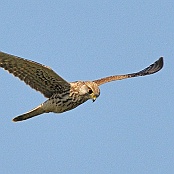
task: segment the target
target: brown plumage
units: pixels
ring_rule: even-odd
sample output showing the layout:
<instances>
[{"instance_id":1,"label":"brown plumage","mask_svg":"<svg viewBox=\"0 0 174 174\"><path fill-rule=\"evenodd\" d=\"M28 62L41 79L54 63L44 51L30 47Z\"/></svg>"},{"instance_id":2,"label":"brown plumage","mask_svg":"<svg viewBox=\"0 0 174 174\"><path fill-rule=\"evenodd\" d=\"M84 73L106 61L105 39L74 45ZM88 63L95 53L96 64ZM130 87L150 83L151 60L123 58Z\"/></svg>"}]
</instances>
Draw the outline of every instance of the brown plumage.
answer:
<instances>
[{"instance_id":1,"label":"brown plumage","mask_svg":"<svg viewBox=\"0 0 174 174\"><path fill-rule=\"evenodd\" d=\"M6 70L10 73L17 77L28 85L36 90L41 92L45 97L50 98L37 107L30 111L22 115L15 117L12 121L22 121L41 114L51 112L57 113L61 113L72 109L78 106L83 103L89 99L95 100L100 94L100 90L98 86L111 81L120 80L133 77L149 75L158 72L163 66L163 59L162 57L148 67L143 70L136 73L121 75L111 76L92 81L79 81L70 83L66 81L52 70L51 68L35 62L1 52L0 53L0 66Z\"/></svg>"}]
</instances>

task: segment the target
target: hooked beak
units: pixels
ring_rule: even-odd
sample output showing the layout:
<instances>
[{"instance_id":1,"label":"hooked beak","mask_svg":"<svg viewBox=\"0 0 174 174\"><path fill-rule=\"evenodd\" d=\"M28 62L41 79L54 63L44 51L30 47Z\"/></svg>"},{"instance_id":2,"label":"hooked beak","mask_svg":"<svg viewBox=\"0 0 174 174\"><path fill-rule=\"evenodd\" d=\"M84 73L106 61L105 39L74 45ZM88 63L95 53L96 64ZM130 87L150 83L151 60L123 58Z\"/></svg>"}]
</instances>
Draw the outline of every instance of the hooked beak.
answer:
<instances>
[{"instance_id":1,"label":"hooked beak","mask_svg":"<svg viewBox=\"0 0 174 174\"><path fill-rule=\"evenodd\" d=\"M94 103L97 97L94 95L92 96L92 100Z\"/></svg>"}]
</instances>

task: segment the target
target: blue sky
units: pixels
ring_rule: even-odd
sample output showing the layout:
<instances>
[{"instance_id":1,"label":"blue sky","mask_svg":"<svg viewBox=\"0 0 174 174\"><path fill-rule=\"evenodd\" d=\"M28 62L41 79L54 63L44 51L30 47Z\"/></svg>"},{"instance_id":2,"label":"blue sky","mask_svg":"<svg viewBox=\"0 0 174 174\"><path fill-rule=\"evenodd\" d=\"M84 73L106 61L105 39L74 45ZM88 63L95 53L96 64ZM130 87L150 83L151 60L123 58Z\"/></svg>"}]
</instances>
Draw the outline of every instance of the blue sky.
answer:
<instances>
[{"instance_id":1,"label":"blue sky","mask_svg":"<svg viewBox=\"0 0 174 174\"><path fill-rule=\"evenodd\" d=\"M46 100L42 95L0 68L0 104L1 108L0 119L0 171L5 174L17 173L30 174L77 173L75 174L89 173L150 174L157 174L161 173L170 174L174 172L174 109L173 105L174 91L173 73L174 59L174 51L173 47L174 37L174 1L139 1L135 0L125 1L117 0L105 1L88 1L84 0L78 1L41 1L1 0L0 19L1 23L0 32L0 50L15 55L36 61L49 66L68 81L85 80L91 80L110 75L129 73L139 71L157 60L160 56L164 56L165 66L161 71L154 75L114 82L101 86L101 94L95 103L89 101L74 110L61 114L45 114L23 122L17 123L10 122L12 118L33 108Z\"/></svg>"}]
</instances>

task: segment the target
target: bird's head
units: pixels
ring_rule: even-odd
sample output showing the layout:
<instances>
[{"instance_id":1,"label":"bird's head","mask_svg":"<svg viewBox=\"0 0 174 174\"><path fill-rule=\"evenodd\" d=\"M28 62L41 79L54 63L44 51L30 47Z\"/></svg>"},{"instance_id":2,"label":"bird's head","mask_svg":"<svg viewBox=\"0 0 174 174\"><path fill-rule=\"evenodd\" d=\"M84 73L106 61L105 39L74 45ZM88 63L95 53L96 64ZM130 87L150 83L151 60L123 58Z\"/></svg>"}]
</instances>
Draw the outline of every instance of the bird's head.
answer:
<instances>
[{"instance_id":1,"label":"bird's head","mask_svg":"<svg viewBox=\"0 0 174 174\"><path fill-rule=\"evenodd\" d=\"M79 94L82 96L86 97L88 99L92 99L93 101L93 103L100 94L100 90L98 86L95 82L89 81L84 81L86 82L81 82L82 84L80 85Z\"/></svg>"}]
</instances>

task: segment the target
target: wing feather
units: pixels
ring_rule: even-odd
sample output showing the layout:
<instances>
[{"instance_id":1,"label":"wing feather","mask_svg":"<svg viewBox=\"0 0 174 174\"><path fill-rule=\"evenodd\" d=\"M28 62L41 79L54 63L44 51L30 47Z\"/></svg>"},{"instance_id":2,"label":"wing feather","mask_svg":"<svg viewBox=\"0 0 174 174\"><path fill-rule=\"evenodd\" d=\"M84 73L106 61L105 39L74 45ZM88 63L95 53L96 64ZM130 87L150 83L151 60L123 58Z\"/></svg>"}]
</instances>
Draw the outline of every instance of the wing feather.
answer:
<instances>
[{"instance_id":1,"label":"wing feather","mask_svg":"<svg viewBox=\"0 0 174 174\"><path fill-rule=\"evenodd\" d=\"M163 57L160 57L159 59L148 67L136 73L127 74L123 75L119 75L111 76L103 78L96 80L93 81L98 85L101 85L105 83L117 80L121 80L123 79L135 77L149 75L157 72L162 69L164 63L163 62Z\"/></svg>"},{"instance_id":2,"label":"wing feather","mask_svg":"<svg viewBox=\"0 0 174 174\"><path fill-rule=\"evenodd\" d=\"M70 84L57 74L50 68L41 64L15 56L1 52L0 53L0 67L4 68L6 70L10 73L17 77L28 85L36 90L41 92L44 96L48 98L52 96L53 93L58 92L56 93L61 93L66 90L70 90Z\"/></svg>"}]
</instances>

